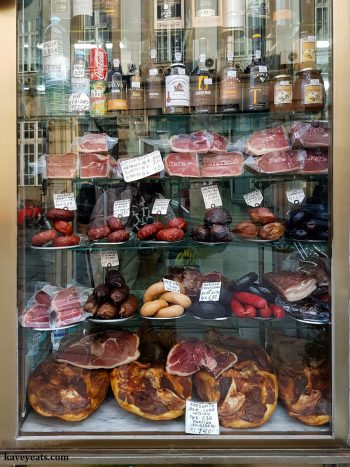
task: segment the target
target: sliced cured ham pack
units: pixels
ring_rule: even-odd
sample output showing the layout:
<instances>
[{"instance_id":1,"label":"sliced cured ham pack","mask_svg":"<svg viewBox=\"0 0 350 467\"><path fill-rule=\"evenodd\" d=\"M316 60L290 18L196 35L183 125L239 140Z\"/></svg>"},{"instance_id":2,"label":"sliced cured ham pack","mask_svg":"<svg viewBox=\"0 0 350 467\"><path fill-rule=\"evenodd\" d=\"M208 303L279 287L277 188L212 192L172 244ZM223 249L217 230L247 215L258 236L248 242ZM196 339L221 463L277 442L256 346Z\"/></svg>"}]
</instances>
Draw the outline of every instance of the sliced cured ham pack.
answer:
<instances>
[{"instance_id":1,"label":"sliced cured ham pack","mask_svg":"<svg viewBox=\"0 0 350 467\"><path fill-rule=\"evenodd\" d=\"M246 141L246 152L255 156L259 156L276 151L285 151L290 149L290 145L285 128L280 126L273 128L268 128L254 133L249 136Z\"/></svg>"},{"instance_id":2,"label":"sliced cured ham pack","mask_svg":"<svg viewBox=\"0 0 350 467\"><path fill-rule=\"evenodd\" d=\"M295 122L291 127L289 135L291 142L293 148L328 148L331 143L331 136L328 122L324 121L314 121L312 122Z\"/></svg>"},{"instance_id":3,"label":"sliced cured ham pack","mask_svg":"<svg viewBox=\"0 0 350 467\"><path fill-rule=\"evenodd\" d=\"M229 142L225 137L216 133L211 133L206 130L202 130L189 134L190 135L185 134L172 136L170 139L170 144L172 151L185 153L188 152L194 152L198 154L206 153L211 152L219 153L226 152L228 148Z\"/></svg>"},{"instance_id":4,"label":"sliced cured ham pack","mask_svg":"<svg viewBox=\"0 0 350 467\"><path fill-rule=\"evenodd\" d=\"M250 157L245 161L245 165L250 168L259 173L274 174L293 172L299 172L303 169L306 156L306 151L290 150L284 150L282 151L276 151L270 152L258 157Z\"/></svg>"}]
</instances>

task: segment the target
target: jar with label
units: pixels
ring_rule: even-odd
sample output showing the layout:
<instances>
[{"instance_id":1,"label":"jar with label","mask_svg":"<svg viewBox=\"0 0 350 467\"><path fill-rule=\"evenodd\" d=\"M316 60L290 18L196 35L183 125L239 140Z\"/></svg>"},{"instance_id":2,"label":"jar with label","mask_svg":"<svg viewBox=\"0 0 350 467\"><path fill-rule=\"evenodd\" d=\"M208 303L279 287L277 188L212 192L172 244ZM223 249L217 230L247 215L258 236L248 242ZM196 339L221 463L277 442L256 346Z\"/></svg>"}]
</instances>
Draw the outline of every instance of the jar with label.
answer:
<instances>
[{"instance_id":1,"label":"jar with label","mask_svg":"<svg viewBox=\"0 0 350 467\"><path fill-rule=\"evenodd\" d=\"M323 81L320 70L312 68L306 68L301 70L297 74L297 78L294 85L294 90L293 92L294 96L295 110L302 112L311 111L321 111L324 109L325 101L325 90Z\"/></svg>"},{"instance_id":2,"label":"jar with label","mask_svg":"<svg viewBox=\"0 0 350 467\"><path fill-rule=\"evenodd\" d=\"M295 51L297 55L297 61L299 65L299 69L310 68L316 68L316 36L312 35L307 32L301 32L299 42Z\"/></svg>"},{"instance_id":3,"label":"jar with label","mask_svg":"<svg viewBox=\"0 0 350 467\"><path fill-rule=\"evenodd\" d=\"M91 100L90 112L91 116L100 117L106 115L107 111L107 104L106 81L90 81L90 88L91 89L90 96L90 102Z\"/></svg>"},{"instance_id":4,"label":"jar with label","mask_svg":"<svg viewBox=\"0 0 350 467\"><path fill-rule=\"evenodd\" d=\"M292 110L293 102L293 88L292 79L290 75L286 74L280 74L271 79L270 84L270 110L274 112L275 111L281 111L283 112Z\"/></svg>"}]
</instances>

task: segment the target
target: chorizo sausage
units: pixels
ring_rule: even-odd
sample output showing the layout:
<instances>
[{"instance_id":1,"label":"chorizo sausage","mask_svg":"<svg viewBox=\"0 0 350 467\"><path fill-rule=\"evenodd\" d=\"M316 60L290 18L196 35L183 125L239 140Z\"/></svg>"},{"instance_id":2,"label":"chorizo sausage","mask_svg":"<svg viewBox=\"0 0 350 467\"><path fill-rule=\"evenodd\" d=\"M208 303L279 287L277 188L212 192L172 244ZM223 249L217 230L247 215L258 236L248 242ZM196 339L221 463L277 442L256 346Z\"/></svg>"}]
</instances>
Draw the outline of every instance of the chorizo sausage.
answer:
<instances>
[{"instance_id":1,"label":"chorizo sausage","mask_svg":"<svg viewBox=\"0 0 350 467\"><path fill-rule=\"evenodd\" d=\"M148 240L150 239L156 234L157 230L157 224L149 224L144 226L138 231L137 235L140 241L141 240Z\"/></svg>"},{"instance_id":2,"label":"chorizo sausage","mask_svg":"<svg viewBox=\"0 0 350 467\"><path fill-rule=\"evenodd\" d=\"M67 221L68 222L73 220L75 216L75 212L67 209L64 209L52 208L47 211L46 216L47 219L52 221L59 220Z\"/></svg>"},{"instance_id":3,"label":"chorizo sausage","mask_svg":"<svg viewBox=\"0 0 350 467\"><path fill-rule=\"evenodd\" d=\"M54 230L47 230L38 233L32 237L32 245L35 246L40 246L44 245L44 244L54 240L57 236L58 235L56 231Z\"/></svg>"},{"instance_id":4,"label":"chorizo sausage","mask_svg":"<svg viewBox=\"0 0 350 467\"><path fill-rule=\"evenodd\" d=\"M96 227L89 229L87 234L90 241L106 238L111 232L110 228L106 225L103 226L97 227Z\"/></svg>"},{"instance_id":5,"label":"chorizo sausage","mask_svg":"<svg viewBox=\"0 0 350 467\"><path fill-rule=\"evenodd\" d=\"M182 240L183 239L185 235L183 231L181 229L177 228L166 228L168 229L163 229L158 232L156 236L156 239L160 241L167 241L169 242Z\"/></svg>"},{"instance_id":6,"label":"chorizo sausage","mask_svg":"<svg viewBox=\"0 0 350 467\"><path fill-rule=\"evenodd\" d=\"M53 240L52 245L54 247L63 247L79 245L80 243L80 237L77 235L69 235L65 236L57 237Z\"/></svg>"},{"instance_id":7,"label":"chorizo sausage","mask_svg":"<svg viewBox=\"0 0 350 467\"><path fill-rule=\"evenodd\" d=\"M53 222L53 226L55 230L64 235L71 235L73 232L73 228L71 224L65 221L59 220L57 220Z\"/></svg>"},{"instance_id":8,"label":"chorizo sausage","mask_svg":"<svg viewBox=\"0 0 350 467\"><path fill-rule=\"evenodd\" d=\"M124 226L121 220L121 219L118 218L113 216L108 216L106 220L108 227L113 231L123 230L124 228Z\"/></svg>"},{"instance_id":9,"label":"chorizo sausage","mask_svg":"<svg viewBox=\"0 0 350 467\"><path fill-rule=\"evenodd\" d=\"M119 242L123 242L129 240L130 236L130 235L129 231L125 230L118 230L113 232L112 232L108 235L107 240L109 242L117 243Z\"/></svg>"}]
</instances>

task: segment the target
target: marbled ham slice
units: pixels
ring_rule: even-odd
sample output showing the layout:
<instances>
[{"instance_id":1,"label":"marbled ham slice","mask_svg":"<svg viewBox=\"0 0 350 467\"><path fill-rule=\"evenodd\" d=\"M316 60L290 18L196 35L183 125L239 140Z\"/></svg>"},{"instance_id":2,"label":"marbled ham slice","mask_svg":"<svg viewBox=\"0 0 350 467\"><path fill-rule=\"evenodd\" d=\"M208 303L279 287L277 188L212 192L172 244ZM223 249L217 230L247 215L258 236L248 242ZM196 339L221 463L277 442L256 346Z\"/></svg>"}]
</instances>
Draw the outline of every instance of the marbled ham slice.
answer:
<instances>
[{"instance_id":1,"label":"marbled ham slice","mask_svg":"<svg viewBox=\"0 0 350 467\"><path fill-rule=\"evenodd\" d=\"M210 151L216 153L224 153L228 150L229 141L224 137L223 136L216 133L213 133L213 142Z\"/></svg>"},{"instance_id":2,"label":"marbled ham slice","mask_svg":"<svg viewBox=\"0 0 350 467\"><path fill-rule=\"evenodd\" d=\"M87 133L79 139L79 153L102 153L106 154L108 151L108 138L107 134L101 133Z\"/></svg>"},{"instance_id":3,"label":"marbled ham slice","mask_svg":"<svg viewBox=\"0 0 350 467\"><path fill-rule=\"evenodd\" d=\"M167 358L166 369L169 374L181 376L188 376L197 372L201 369L205 369L211 373L216 379L226 370L232 367L237 362L237 356L232 352L212 345L208 345L201 341L185 341L172 347Z\"/></svg>"},{"instance_id":4,"label":"marbled ham slice","mask_svg":"<svg viewBox=\"0 0 350 467\"><path fill-rule=\"evenodd\" d=\"M275 151L282 151L290 149L290 145L286 135L285 129L281 126L278 127L266 129L256 132L249 136L246 144L247 152L253 155L257 156L269 153Z\"/></svg>"},{"instance_id":5,"label":"marbled ham slice","mask_svg":"<svg viewBox=\"0 0 350 467\"><path fill-rule=\"evenodd\" d=\"M77 165L78 159L77 154L73 153L67 153L65 154L60 154L48 155L46 158L47 178L52 179L71 179L76 177L77 173Z\"/></svg>"},{"instance_id":6,"label":"marbled ham slice","mask_svg":"<svg viewBox=\"0 0 350 467\"><path fill-rule=\"evenodd\" d=\"M109 176L110 166L110 159L108 155L92 154L80 154L80 178L84 179L89 178L106 178Z\"/></svg>"},{"instance_id":7,"label":"marbled ham slice","mask_svg":"<svg viewBox=\"0 0 350 467\"><path fill-rule=\"evenodd\" d=\"M238 176L242 174L244 169L243 168L244 159L243 155L239 152L232 152L234 153L213 154L209 154L203 157L202 164L201 172L203 177L221 177Z\"/></svg>"},{"instance_id":8,"label":"marbled ham slice","mask_svg":"<svg viewBox=\"0 0 350 467\"><path fill-rule=\"evenodd\" d=\"M270 174L275 173L282 173L299 171L302 169L305 155L302 151L288 150L286 151L276 151L268 153L260 157L256 161L256 166L258 171L262 173Z\"/></svg>"},{"instance_id":9,"label":"marbled ham slice","mask_svg":"<svg viewBox=\"0 0 350 467\"><path fill-rule=\"evenodd\" d=\"M36 304L27 309L25 313L23 319L23 326L28 327L46 328L50 328L50 309L48 306Z\"/></svg>"},{"instance_id":10,"label":"marbled ham slice","mask_svg":"<svg viewBox=\"0 0 350 467\"><path fill-rule=\"evenodd\" d=\"M308 123L302 122L297 122L292 125L290 132L290 138L294 149L303 147L308 148L328 148L331 143L331 137L328 122L322 121L316 121Z\"/></svg>"},{"instance_id":11,"label":"marbled ham slice","mask_svg":"<svg viewBox=\"0 0 350 467\"><path fill-rule=\"evenodd\" d=\"M328 173L328 154L326 151L309 149L306 152L306 157L303 168L302 173L309 174L313 174Z\"/></svg>"},{"instance_id":12,"label":"marbled ham slice","mask_svg":"<svg viewBox=\"0 0 350 467\"><path fill-rule=\"evenodd\" d=\"M139 342L139 337L135 334L124 331L120 331L108 330L109 331L96 332L83 337L79 335L67 340L57 355L55 360L68 363L78 367L90 369L108 368L112 368L129 363L136 360L140 355L138 350Z\"/></svg>"},{"instance_id":13,"label":"marbled ham slice","mask_svg":"<svg viewBox=\"0 0 350 467\"><path fill-rule=\"evenodd\" d=\"M171 153L164 158L164 162L166 169L167 173L172 176L189 177L200 177L201 175L199 166L198 155L195 153Z\"/></svg>"},{"instance_id":14,"label":"marbled ham slice","mask_svg":"<svg viewBox=\"0 0 350 467\"><path fill-rule=\"evenodd\" d=\"M196 132L189 135L185 134L179 135L174 136L170 138L170 143L172 151L176 152L185 153L207 153L211 149L213 142L213 137L210 133L205 130L200 131Z\"/></svg>"}]
</instances>

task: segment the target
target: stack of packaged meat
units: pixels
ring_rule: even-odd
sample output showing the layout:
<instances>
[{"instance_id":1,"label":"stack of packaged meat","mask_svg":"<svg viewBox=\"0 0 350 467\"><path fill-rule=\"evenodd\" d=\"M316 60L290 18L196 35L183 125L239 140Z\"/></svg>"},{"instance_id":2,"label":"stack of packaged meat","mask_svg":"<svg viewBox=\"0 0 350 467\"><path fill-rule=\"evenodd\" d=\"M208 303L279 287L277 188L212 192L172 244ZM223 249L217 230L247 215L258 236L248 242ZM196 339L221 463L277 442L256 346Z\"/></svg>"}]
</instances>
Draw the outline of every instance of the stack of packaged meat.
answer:
<instances>
[{"instance_id":1,"label":"stack of packaged meat","mask_svg":"<svg viewBox=\"0 0 350 467\"><path fill-rule=\"evenodd\" d=\"M50 284L39 283L36 288L36 292L27 303L19 319L22 326L27 327L45 329L54 329L63 327L77 323L86 319L89 314L85 313L82 306L85 302L87 297L88 291L84 288L73 286L64 288L48 285Z\"/></svg>"},{"instance_id":2,"label":"stack of packaged meat","mask_svg":"<svg viewBox=\"0 0 350 467\"><path fill-rule=\"evenodd\" d=\"M168 174L172 176L189 177L207 177L238 176L243 173L243 168L244 158L241 152L228 152L229 146L229 141L221 135L203 130L187 135L186 134L173 136L170 140L170 144L172 152L165 157L164 162Z\"/></svg>"}]
</instances>

